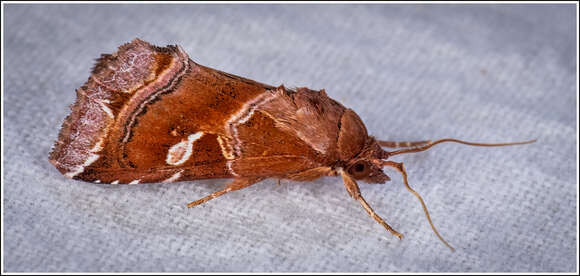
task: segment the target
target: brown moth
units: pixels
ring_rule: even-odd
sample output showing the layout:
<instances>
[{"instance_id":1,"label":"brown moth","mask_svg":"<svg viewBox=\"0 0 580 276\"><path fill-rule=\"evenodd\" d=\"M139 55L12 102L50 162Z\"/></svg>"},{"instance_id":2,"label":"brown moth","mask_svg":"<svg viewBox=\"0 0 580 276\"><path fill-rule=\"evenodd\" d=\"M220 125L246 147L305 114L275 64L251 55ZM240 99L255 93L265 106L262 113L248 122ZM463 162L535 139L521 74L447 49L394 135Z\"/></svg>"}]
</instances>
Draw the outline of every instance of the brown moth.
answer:
<instances>
[{"instance_id":1,"label":"brown moth","mask_svg":"<svg viewBox=\"0 0 580 276\"><path fill-rule=\"evenodd\" d=\"M377 215L362 196L356 181L360 180L369 183L383 183L391 179L382 171L385 166L392 167L401 173L406 188L418 198L435 234L451 249L435 229L422 199L408 184L404 164L386 160L395 155L424 151L439 143L454 142L477 146L504 146L530 143L534 141L497 144L471 143L453 139L445 139L434 141L404 142L379 141L368 135L366 127L355 112L327 96L324 90L314 91L307 88L288 89L283 86L275 87L196 64L179 46L157 47L138 39L129 43L122 45L115 54L100 56L87 82L77 90L77 99L63 124L49 160L61 173L70 178L97 183L126 184L185 181L208 178L234 178L226 188L188 204L192 207L229 192L247 187L266 178L287 179L297 181L310 181L323 176L341 176L349 196L360 202L368 214L395 236L403 237ZM396 151L384 151L382 147L404 148Z\"/></svg>"}]
</instances>

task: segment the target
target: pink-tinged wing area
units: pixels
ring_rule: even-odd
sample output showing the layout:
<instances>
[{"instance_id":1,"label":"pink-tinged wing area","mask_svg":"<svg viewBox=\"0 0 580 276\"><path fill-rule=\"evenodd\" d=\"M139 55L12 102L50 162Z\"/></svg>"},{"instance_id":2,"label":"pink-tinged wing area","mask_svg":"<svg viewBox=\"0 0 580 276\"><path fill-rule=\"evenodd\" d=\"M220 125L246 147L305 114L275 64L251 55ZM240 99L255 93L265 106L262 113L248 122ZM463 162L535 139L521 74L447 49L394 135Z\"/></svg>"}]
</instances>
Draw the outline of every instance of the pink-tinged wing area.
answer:
<instances>
[{"instance_id":1,"label":"pink-tinged wing area","mask_svg":"<svg viewBox=\"0 0 580 276\"><path fill-rule=\"evenodd\" d=\"M65 176L86 181L102 183L140 183L183 180L188 179L232 176L228 172L217 138L216 134L200 131L200 128L185 127L181 118L188 117L188 114L176 109L172 101L166 107L162 98L177 91L184 76L191 73L192 63L181 48L174 46L159 48L137 39L122 46L113 55L102 55L87 82L77 90L77 99L64 123L49 159ZM143 117L155 102L163 109L173 111L173 115L154 123L142 122ZM154 113L150 116L160 119L162 114Z\"/></svg>"}]
</instances>

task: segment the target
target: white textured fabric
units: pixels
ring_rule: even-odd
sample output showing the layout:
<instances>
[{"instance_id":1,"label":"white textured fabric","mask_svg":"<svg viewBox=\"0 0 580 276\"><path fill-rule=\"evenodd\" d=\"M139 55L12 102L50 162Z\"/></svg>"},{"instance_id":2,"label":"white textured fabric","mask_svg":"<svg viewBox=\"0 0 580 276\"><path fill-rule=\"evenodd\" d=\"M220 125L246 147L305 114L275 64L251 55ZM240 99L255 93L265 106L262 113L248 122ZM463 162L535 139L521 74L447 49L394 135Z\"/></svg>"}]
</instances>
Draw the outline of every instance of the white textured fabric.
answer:
<instances>
[{"instance_id":1,"label":"white textured fabric","mask_svg":"<svg viewBox=\"0 0 580 276\"><path fill-rule=\"evenodd\" d=\"M576 7L572 5L164 5L9 5L4 9L4 148L3 181L4 272L54 271L243 271L444 272L449 271L492 272L577 272L577 194L576 61ZM363 195L375 210L406 237L398 241L367 215L362 207L348 196L340 179L329 177L308 183L268 180L188 210L185 204L224 187L225 179L137 185L101 185L68 180L46 160L60 127L76 97L74 91L87 80L94 61L101 53L109 53L136 37L157 45L178 44L198 63L269 84L326 89L328 95L358 112L372 135L387 140L418 140L450 137L483 142L505 142L538 138L537 144L502 148L478 148L446 143L426 152L394 158L405 163L411 185L424 197L438 230L457 250L453 254L433 235L416 198L407 192L395 170L386 170L393 180L384 185L360 184Z\"/></svg>"}]
</instances>

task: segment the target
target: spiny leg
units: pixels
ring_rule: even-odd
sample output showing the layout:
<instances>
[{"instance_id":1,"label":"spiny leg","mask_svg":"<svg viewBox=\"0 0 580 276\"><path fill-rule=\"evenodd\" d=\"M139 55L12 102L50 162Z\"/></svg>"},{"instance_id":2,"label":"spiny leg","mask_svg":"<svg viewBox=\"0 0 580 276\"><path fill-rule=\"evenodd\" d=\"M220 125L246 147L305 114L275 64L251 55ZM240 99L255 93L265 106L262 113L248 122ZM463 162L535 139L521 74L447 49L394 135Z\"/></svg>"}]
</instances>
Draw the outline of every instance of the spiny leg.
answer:
<instances>
[{"instance_id":1,"label":"spiny leg","mask_svg":"<svg viewBox=\"0 0 580 276\"><path fill-rule=\"evenodd\" d=\"M413 147L427 144L431 142L430 140L425 140L427 141L377 141L378 144L383 147L395 148L408 147Z\"/></svg>"},{"instance_id":2,"label":"spiny leg","mask_svg":"<svg viewBox=\"0 0 580 276\"><path fill-rule=\"evenodd\" d=\"M187 204L188 208L204 203L210 200L232 191L238 190L252 185L263 179L261 178L236 178L226 186L223 190L215 192L205 197Z\"/></svg>"},{"instance_id":3,"label":"spiny leg","mask_svg":"<svg viewBox=\"0 0 580 276\"><path fill-rule=\"evenodd\" d=\"M383 165L389 166L394 168L400 172L402 174L404 183L407 189L414 195L418 198L421 204L428 221L432 229L439 239L452 251L455 249L451 246L444 240L435 227L431 219L425 203L424 202L421 196L409 186L407 178L407 174L405 169L403 165L403 163L399 163L391 161L383 161Z\"/></svg>"},{"instance_id":4,"label":"spiny leg","mask_svg":"<svg viewBox=\"0 0 580 276\"><path fill-rule=\"evenodd\" d=\"M358 186L354 179L343 170L339 168L339 173L341 174L344 184L350 196L359 201L368 214L380 224L385 227L387 231L401 239L403 235L396 231L381 218L369 205L364 199L361 194Z\"/></svg>"}]
</instances>

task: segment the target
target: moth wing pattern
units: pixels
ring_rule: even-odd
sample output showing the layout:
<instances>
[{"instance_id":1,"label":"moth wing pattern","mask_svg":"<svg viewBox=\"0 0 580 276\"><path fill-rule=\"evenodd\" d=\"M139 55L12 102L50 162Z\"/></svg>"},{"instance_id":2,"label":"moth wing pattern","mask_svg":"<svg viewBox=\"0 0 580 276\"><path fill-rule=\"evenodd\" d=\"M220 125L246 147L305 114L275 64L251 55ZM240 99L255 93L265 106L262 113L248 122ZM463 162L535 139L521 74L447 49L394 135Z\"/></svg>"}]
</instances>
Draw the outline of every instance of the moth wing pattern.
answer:
<instances>
[{"instance_id":1,"label":"moth wing pattern","mask_svg":"<svg viewBox=\"0 0 580 276\"><path fill-rule=\"evenodd\" d=\"M49 159L65 176L91 182L121 184L149 183L165 181L169 182L208 178L276 176L281 177L322 166L333 152L329 150L336 142L336 137L326 137L327 133L336 133L335 129L326 129L329 121L339 121L341 111L334 110L339 104L329 99L324 93L305 89L294 91L267 85L197 64L178 46L157 47L138 39L121 46L117 52L100 58L87 82L77 90L77 99L63 125ZM316 97L319 92L325 95L323 102ZM304 124L305 120L311 119L310 124Z\"/></svg>"}]
</instances>

